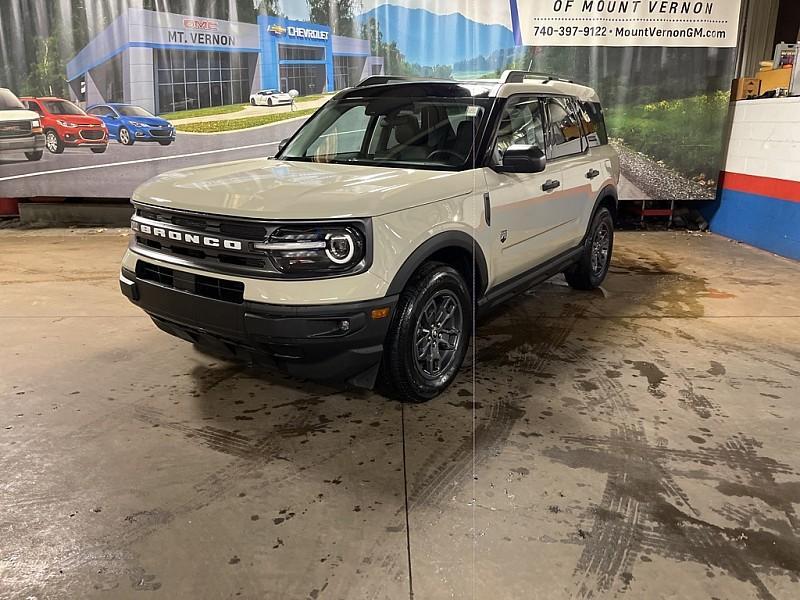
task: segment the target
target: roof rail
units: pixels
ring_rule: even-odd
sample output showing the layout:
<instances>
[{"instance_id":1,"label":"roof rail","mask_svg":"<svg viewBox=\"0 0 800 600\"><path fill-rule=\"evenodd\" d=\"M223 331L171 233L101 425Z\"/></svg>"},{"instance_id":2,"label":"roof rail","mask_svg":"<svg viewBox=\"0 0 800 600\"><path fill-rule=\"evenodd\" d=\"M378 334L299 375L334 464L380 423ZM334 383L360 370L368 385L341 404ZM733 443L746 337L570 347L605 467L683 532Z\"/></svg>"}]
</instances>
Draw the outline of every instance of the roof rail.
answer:
<instances>
[{"instance_id":1,"label":"roof rail","mask_svg":"<svg viewBox=\"0 0 800 600\"><path fill-rule=\"evenodd\" d=\"M455 83L455 80L433 78L406 76L380 75L375 75L366 78L356 85L355 87L364 87L380 85L384 85L392 83L413 82L425 83L428 82L434 82L438 83L443 82L448 82Z\"/></svg>"},{"instance_id":2,"label":"roof rail","mask_svg":"<svg viewBox=\"0 0 800 600\"><path fill-rule=\"evenodd\" d=\"M518 70L506 70L501 76L500 83L524 83L525 79L544 79L543 83L548 83L551 81L559 81L569 83L574 83L573 80L561 77L553 74Z\"/></svg>"}]
</instances>

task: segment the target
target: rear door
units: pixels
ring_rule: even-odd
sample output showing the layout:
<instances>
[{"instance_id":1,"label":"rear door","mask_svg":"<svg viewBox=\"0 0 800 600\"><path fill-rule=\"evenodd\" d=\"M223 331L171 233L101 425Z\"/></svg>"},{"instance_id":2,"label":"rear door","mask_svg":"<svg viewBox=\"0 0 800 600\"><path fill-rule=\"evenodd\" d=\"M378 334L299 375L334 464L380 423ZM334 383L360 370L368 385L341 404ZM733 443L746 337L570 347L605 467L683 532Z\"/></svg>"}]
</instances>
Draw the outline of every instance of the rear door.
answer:
<instances>
[{"instance_id":1,"label":"rear door","mask_svg":"<svg viewBox=\"0 0 800 600\"><path fill-rule=\"evenodd\" d=\"M564 220L561 242L564 250L575 247L582 239L586 231L586 224L583 217L589 207L594 201L592 182L598 177L593 174L594 160L590 151L576 103L573 98L565 96L553 96L545 99L548 120L547 143L547 157L549 165L557 166L560 172L562 191L558 198L559 212Z\"/></svg>"}]
</instances>

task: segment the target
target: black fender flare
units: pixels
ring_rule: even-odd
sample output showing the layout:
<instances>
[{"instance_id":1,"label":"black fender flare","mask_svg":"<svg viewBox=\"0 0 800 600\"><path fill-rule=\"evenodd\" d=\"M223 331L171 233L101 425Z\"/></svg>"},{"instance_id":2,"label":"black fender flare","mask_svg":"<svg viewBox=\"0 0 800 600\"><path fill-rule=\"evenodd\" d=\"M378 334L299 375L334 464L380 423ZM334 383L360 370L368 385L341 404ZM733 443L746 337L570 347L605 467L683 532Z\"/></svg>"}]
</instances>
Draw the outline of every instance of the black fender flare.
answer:
<instances>
[{"instance_id":1,"label":"black fender flare","mask_svg":"<svg viewBox=\"0 0 800 600\"><path fill-rule=\"evenodd\" d=\"M619 203L618 194L616 186L612 184L609 184L601 189L596 198L591 217L590 224L596 213L600 204L605 198L610 197L613 199L614 205L614 214L611 215L616 219L616 215Z\"/></svg>"},{"instance_id":2,"label":"black fender flare","mask_svg":"<svg viewBox=\"0 0 800 600\"><path fill-rule=\"evenodd\" d=\"M385 296L393 296L401 293L413 275L421 265L437 252L452 247L462 249L473 255L478 277L476 284L477 297L481 297L488 283L488 268L485 256L478 242L470 235L462 231L447 231L435 235L417 248L406 260L393 278L388 290Z\"/></svg>"}]
</instances>

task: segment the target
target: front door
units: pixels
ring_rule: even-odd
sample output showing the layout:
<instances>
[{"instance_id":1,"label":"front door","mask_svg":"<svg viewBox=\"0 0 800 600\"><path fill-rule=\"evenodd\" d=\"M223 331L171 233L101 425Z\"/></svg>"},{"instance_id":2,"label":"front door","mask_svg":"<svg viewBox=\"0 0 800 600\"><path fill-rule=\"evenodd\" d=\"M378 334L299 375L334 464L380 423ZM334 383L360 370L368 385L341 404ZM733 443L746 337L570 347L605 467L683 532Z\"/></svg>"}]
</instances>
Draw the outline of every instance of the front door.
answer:
<instances>
[{"instance_id":1,"label":"front door","mask_svg":"<svg viewBox=\"0 0 800 600\"><path fill-rule=\"evenodd\" d=\"M535 174L517 173L502 173L490 168L484 169L490 197L491 213L491 228L494 237L493 250L493 283L497 284L521 274L547 261L566 249L568 245L568 228L574 217L567 203L563 202L565 194L560 166L556 163L548 165L544 172ZM492 159L494 165L501 165L504 152L509 146L517 144L534 145L545 151L545 108L543 100L536 96L515 96L510 98L504 110L494 144Z\"/></svg>"}]
</instances>

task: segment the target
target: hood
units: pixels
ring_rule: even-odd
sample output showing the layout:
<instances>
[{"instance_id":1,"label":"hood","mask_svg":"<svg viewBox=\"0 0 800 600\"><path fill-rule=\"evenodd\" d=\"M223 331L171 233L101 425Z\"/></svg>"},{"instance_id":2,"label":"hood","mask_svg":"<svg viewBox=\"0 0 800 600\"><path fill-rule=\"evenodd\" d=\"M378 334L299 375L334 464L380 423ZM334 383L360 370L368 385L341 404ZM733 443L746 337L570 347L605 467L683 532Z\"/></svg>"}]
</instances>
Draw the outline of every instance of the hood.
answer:
<instances>
[{"instance_id":1,"label":"hood","mask_svg":"<svg viewBox=\"0 0 800 600\"><path fill-rule=\"evenodd\" d=\"M122 116L121 119L126 121L131 123L131 121L144 124L150 126L158 127L170 125L168 121L158 117L144 117Z\"/></svg>"},{"instance_id":2,"label":"hood","mask_svg":"<svg viewBox=\"0 0 800 600\"><path fill-rule=\"evenodd\" d=\"M102 125L103 121L97 117L86 115L61 115L53 114L52 117L57 120L60 120L77 125Z\"/></svg>"},{"instance_id":3,"label":"hood","mask_svg":"<svg viewBox=\"0 0 800 600\"><path fill-rule=\"evenodd\" d=\"M466 172L452 172L273 160L264 158L183 169L161 175L140 186L131 198L137 202L168 208L239 217L281 220L324 219L377 216L467 194L473 190L473 174Z\"/></svg>"},{"instance_id":4,"label":"hood","mask_svg":"<svg viewBox=\"0 0 800 600\"><path fill-rule=\"evenodd\" d=\"M42 118L35 112L23 109L13 109L11 110L0 110L0 121L14 121L35 120L39 120Z\"/></svg>"}]
</instances>

